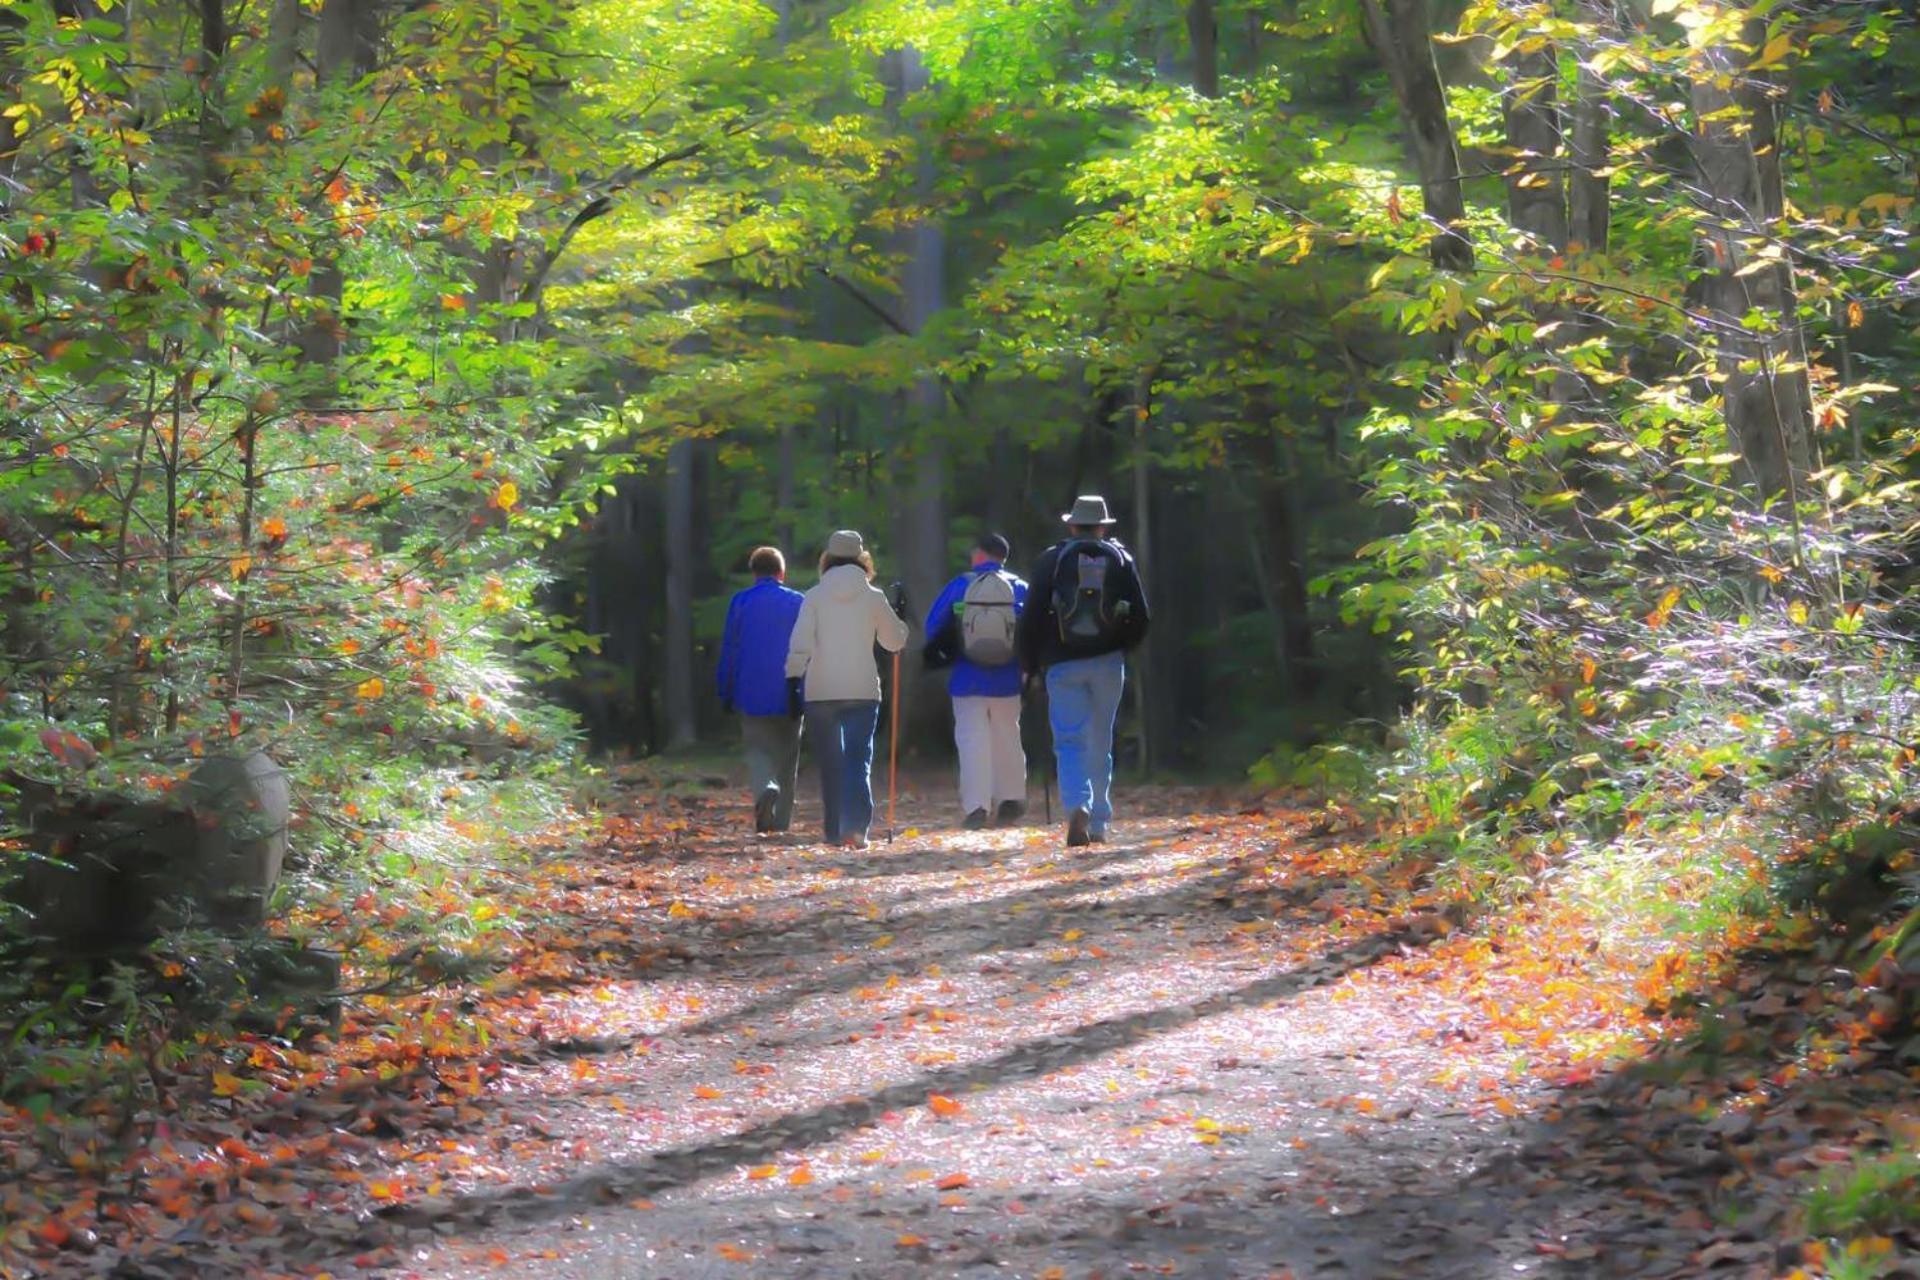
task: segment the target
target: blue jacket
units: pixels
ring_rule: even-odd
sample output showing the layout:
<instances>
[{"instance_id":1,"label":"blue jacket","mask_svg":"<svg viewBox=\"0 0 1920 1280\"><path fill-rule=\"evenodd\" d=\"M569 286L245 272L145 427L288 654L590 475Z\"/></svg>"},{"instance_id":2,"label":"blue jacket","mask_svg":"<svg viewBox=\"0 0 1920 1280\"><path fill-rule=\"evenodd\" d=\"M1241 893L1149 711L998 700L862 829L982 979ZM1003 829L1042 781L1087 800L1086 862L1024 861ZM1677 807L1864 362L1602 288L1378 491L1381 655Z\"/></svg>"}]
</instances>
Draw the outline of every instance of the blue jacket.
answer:
<instances>
[{"instance_id":1,"label":"blue jacket","mask_svg":"<svg viewBox=\"0 0 1920 1280\"><path fill-rule=\"evenodd\" d=\"M1000 667L981 667L960 656L955 659L949 682L949 694L954 697L983 696L992 697L1017 696L1021 690L1021 669L1017 660ZM946 586L929 611L925 633L932 638L942 629L957 625L956 606L961 603L968 587L980 572L1003 569L998 563L985 562L960 574ZM1013 574L1016 617L1023 611L1028 596L1028 584Z\"/></svg>"},{"instance_id":2,"label":"blue jacket","mask_svg":"<svg viewBox=\"0 0 1920 1280\"><path fill-rule=\"evenodd\" d=\"M720 699L744 714L761 716L786 715L790 708L784 671L790 639L802 602L802 595L768 576L735 594L730 602L718 665L717 688Z\"/></svg>"}]
</instances>

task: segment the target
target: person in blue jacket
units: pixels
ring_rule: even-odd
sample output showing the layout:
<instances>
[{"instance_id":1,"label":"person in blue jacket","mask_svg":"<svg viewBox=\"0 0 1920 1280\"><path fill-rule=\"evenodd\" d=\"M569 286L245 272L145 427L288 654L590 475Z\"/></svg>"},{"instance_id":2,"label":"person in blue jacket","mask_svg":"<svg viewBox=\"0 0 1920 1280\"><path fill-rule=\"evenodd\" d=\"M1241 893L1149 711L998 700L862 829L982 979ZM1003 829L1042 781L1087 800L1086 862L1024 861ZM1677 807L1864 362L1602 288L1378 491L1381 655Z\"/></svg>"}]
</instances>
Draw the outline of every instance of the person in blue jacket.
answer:
<instances>
[{"instance_id":1,"label":"person in blue jacket","mask_svg":"<svg viewBox=\"0 0 1920 1280\"><path fill-rule=\"evenodd\" d=\"M1015 641L1015 622L1027 599L1027 583L1004 569L1011 545L999 533L986 533L973 545L969 569L950 581L928 612L926 659L931 666L953 663L948 689L952 700L964 827L968 829L1012 825L1025 816L1027 769L1020 728L1022 677ZM998 575L1006 581L982 586L968 603L969 591L983 575ZM1005 660L994 664L984 658L998 656L1004 639ZM970 627L966 614L970 609L976 614Z\"/></svg>"},{"instance_id":2,"label":"person in blue jacket","mask_svg":"<svg viewBox=\"0 0 1920 1280\"><path fill-rule=\"evenodd\" d=\"M755 831L762 834L787 831L791 825L800 749L800 722L790 700L785 671L788 648L803 596L784 585L786 570L783 554L773 546L755 548L748 561L756 583L731 597L716 676L722 706L739 714L754 806Z\"/></svg>"}]
</instances>

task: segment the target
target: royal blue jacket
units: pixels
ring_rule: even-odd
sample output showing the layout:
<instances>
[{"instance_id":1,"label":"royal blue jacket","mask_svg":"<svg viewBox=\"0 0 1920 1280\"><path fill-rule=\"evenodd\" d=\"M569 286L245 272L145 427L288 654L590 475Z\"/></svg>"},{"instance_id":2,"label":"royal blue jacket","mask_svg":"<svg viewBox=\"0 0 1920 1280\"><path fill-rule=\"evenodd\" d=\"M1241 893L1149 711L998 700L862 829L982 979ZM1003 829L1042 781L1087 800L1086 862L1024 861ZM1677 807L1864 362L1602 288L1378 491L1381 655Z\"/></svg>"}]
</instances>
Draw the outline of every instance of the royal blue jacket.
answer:
<instances>
[{"instance_id":1,"label":"royal blue jacket","mask_svg":"<svg viewBox=\"0 0 1920 1280\"><path fill-rule=\"evenodd\" d=\"M1000 667L981 667L958 655L954 661L949 681L949 694L954 697L982 696L989 697L1017 696L1021 689L1021 673L1018 659ZM925 633L931 638L945 628L958 626L955 606L961 603L968 587L980 572L1002 570L999 563L985 562L958 575L946 586L929 611ZM1012 574L1014 582L1016 620L1025 607L1029 584ZM954 647L958 648L957 635Z\"/></svg>"},{"instance_id":2,"label":"royal blue jacket","mask_svg":"<svg viewBox=\"0 0 1920 1280\"><path fill-rule=\"evenodd\" d=\"M784 670L790 639L804 597L774 578L762 577L752 586L736 593L730 602L717 670L717 688L720 699L744 714L760 716L787 715L790 709Z\"/></svg>"}]
</instances>

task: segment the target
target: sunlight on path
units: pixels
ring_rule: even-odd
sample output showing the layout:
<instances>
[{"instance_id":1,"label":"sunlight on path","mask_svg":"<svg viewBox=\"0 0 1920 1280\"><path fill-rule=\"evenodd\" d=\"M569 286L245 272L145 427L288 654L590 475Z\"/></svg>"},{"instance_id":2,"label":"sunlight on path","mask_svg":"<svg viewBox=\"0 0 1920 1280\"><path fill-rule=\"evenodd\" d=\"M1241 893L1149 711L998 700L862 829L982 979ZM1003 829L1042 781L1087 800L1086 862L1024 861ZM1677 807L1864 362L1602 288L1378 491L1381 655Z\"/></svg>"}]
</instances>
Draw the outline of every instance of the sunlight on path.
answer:
<instances>
[{"instance_id":1,"label":"sunlight on path","mask_svg":"<svg viewBox=\"0 0 1920 1280\"><path fill-rule=\"evenodd\" d=\"M405 1274L444 1279L491 1271L533 1277L1016 1275L1057 1277L1134 1272L1231 1276L1431 1274L1440 1253L1474 1254L1491 1275L1498 1225L1455 1194L1460 1178L1501 1148L1483 1111L1436 1087L1436 1050L1397 1031L1374 1001L1330 998L1330 985L1393 945L1244 892L1246 861L1268 850L1210 838L1190 820L1155 819L1127 826L1117 843L1071 858L1042 832L924 833L858 856L811 847L716 844L668 865L635 864L651 887L644 917L596 922L680 938L685 958L654 975L549 997L557 1021L590 1023L610 1048L509 1067L495 1096L512 1121L434 1190L471 1210L435 1223L408 1252ZM1414 1209L1448 1219L1449 1234L1431 1240L1366 1224Z\"/></svg>"}]
</instances>

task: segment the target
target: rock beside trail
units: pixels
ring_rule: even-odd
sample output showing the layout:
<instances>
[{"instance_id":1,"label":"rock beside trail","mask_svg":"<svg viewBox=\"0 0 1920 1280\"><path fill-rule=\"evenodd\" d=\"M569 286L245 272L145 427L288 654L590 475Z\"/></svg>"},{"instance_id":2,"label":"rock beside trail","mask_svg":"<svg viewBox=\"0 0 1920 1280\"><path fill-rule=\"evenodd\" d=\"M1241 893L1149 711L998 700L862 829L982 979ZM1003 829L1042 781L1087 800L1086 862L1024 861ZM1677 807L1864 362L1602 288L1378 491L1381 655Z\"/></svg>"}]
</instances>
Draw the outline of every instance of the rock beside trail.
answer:
<instances>
[{"instance_id":1,"label":"rock beside trail","mask_svg":"<svg viewBox=\"0 0 1920 1280\"><path fill-rule=\"evenodd\" d=\"M31 933L51 946L111 948L140 943L172 924L203 923L227 929L261 924L285 862L292 793L284 770L263 752L210 758L193 771L176 802L137 800L108 793L76 794L18 775L10 779L15 792L7 818L28 832L30 860L10 896L32 916Z\"/></svg>"}]
</instances>

